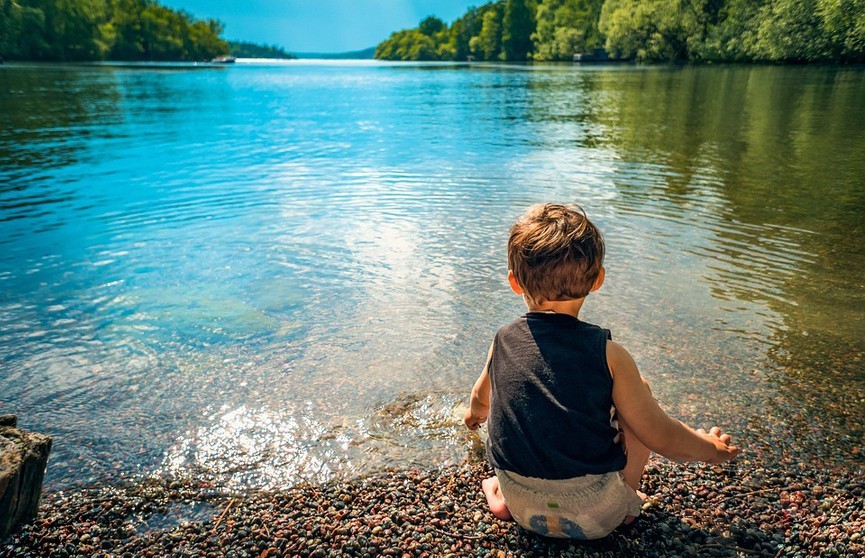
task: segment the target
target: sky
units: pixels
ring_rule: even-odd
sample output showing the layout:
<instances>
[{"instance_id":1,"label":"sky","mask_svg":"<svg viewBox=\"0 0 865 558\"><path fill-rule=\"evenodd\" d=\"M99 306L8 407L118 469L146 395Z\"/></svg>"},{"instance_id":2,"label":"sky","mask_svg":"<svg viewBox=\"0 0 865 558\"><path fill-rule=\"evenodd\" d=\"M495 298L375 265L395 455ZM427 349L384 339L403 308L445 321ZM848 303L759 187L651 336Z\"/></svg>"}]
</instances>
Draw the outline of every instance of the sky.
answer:
<instances>
[{"instance_id":1,"label":"sky","mask_svg":"<svg viewBox=\"0 0 865 558\"><path fill-rule=\"evenodd\" d=\"M217 18L225 25L224 39L241 40L280 46L291 52L340 52L358 50L374 46L388 38L393 31L416 27L425 16L435 15L449 24L465 13L468 7L483 5L490 0L161 0L162 5L185 10L197 18Z\"/></svg>"}]
</instances>

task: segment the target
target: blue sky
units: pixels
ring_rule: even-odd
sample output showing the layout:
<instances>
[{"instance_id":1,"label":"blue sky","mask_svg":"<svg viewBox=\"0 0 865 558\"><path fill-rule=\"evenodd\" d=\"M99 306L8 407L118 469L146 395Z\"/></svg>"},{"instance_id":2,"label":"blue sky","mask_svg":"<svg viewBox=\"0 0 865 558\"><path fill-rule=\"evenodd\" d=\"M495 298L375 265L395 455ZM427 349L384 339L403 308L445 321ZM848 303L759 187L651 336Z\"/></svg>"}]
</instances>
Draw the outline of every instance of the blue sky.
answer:
<instances>
[{"instance_id":1,"label":"blue sky","mask_svg":"<svg viewBox=\"0 0 865 558\"><path fill-rule=\"evenodd\" d=\"M247 40L258 43L276 44L291 52L338 52L362 49L376 45L397 30L414 27L426 16L434 15L450 23L464 13L469 6L481 6L490 0L161 0L162 4L175 9L184 9L199 18L217 18L226 25L224 36L230 40Z\"/></svg>"}]
</instances>

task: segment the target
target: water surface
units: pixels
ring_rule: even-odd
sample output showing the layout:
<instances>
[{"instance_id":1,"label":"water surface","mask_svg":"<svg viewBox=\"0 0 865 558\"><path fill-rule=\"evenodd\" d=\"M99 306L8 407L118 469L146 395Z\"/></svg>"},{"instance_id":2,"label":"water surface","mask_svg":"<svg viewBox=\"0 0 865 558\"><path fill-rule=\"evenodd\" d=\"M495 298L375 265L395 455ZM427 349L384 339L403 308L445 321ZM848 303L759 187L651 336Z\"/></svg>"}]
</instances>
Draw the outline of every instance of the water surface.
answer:
<instances>
[{"instance_id":1,"label":"water surface","mask_svg":"<svg viewBox=\"0 0 865 558\"><path fill-rule=\"evenodd\" d=\"M607 283L586 303L584 319L605 325L632 353L668 411L696 425L720 424L738 433L754 456L862 467L865 402L865 243L865 69L841 67L608 67L291 63L203 69L82 65L5 65L0 77L0 413L18 413L22 426L55 436L48 484L61 487L137 473L211 474L232 485L266 487L359 474L384 466L432 466L462 461L471 446L454 415L477 376L494 330L524 310L506 285L505 245L508 225L528 204L550 200L579 202L600 225L608 240Z\"/></svg>"}]
</instances>

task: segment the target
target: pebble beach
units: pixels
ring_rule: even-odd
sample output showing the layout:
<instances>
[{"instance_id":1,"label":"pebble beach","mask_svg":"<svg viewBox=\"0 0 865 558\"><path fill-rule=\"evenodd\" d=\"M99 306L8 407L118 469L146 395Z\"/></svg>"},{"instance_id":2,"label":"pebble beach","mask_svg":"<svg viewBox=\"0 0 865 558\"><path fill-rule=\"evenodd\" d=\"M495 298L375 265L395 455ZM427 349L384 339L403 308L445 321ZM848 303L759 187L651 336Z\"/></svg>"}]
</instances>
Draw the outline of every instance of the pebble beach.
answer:
<instances>
[{"instance_id":1,"label":"pebble beach","mask_svg":"<svg viewBox=\"0 0 865 558\"><path fill-rule=\"evenodd\" d=\"M206 480L151 479L115 486L44 493L38 520L0 543L0 557L44 556L59 557L225 557L442 556L538 557L543 556L732 556L830 556L857 557L865 555L865 474L860 470L833 470L802 463L760 463L744 458L722 466L679 464L652 457L641 488L648 494L641 517L630 526L622 527L601 541L571 542L544 538L523 530L514 523L498 520L487 511L479 482L491 473L486 462L466 462L458 466L433 470L385 470L354 480L320 484L302 484L283 490L228 493Z\"/></svg>"}]
</instances>

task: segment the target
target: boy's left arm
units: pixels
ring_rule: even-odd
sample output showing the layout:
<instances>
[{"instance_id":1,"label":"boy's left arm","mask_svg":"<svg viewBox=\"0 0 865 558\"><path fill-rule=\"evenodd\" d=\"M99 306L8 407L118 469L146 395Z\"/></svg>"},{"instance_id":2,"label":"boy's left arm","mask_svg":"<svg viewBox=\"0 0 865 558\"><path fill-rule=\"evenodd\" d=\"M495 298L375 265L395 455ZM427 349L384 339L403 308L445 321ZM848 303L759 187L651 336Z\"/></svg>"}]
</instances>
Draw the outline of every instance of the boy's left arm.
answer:
<instances>
[{"instance_id":1,"label":"boy's left arm","mask_svg":"<svg viewBox=\"0 0 865 558\"><path fill-rule=\"evenodd\" d=\"M486 421L490 407L490 398L491 384L488 372L489 364L493 349L491 344L486 363L480 376L474 385L471 394L469 409L464 418L464 422L469 429L474 430Z\"/></svg>"}]
</instances>

